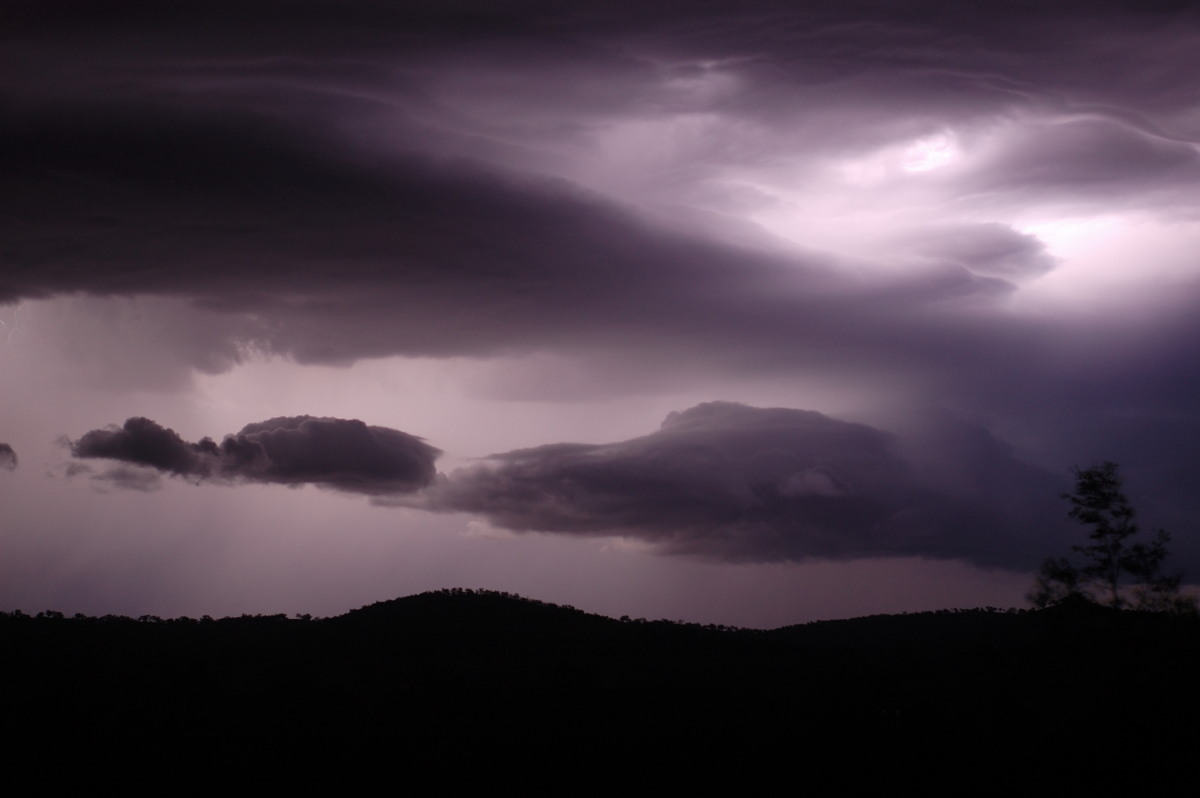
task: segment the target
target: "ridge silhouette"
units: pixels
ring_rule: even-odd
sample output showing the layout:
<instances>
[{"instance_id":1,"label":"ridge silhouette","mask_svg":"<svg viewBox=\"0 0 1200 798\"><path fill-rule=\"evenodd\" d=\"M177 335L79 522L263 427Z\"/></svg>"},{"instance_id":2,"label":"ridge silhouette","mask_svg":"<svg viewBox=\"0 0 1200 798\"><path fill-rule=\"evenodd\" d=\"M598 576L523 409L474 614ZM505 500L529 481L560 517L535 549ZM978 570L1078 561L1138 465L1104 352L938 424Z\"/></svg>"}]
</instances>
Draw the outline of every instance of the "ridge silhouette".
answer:
<instances>
[{"instance_id":1,"label":"ridge silhouette","mask_svg":"<svg viewBox=\"0 0 1200 798\"><path fill-rule=\"evenodd\" d=\"M3 723L13 740L13 761L35 761L54 752L101 768L136 757L181 769L199 757L213 766L263 771L272 762L317 762L361 774L405 765L456 773L466 762L498 779L527 778L530 756L537 756L539 780L576 779L604 764L597 783L627 783L629 778L693 779L733 787L766 774L867 778L833 764L867 756L876 767L933 768L925 777L935 781L1004 758L1013 776L1052 766L1059 773L1105 755L1161 774L1172 766L1174 752L1194 742L1187 732L1170 739L1149 733L1200 708L1200 620L1190 616L1131 612L1067 603L1045 610L961 610L869 617L760 630L611 618L494 591L453 589L381 602L326 620L252 615L218 620L0 614L1 674L9 688ZM1120 737L1079 734L1116 723Z\"/></svg>"}]
</instances>

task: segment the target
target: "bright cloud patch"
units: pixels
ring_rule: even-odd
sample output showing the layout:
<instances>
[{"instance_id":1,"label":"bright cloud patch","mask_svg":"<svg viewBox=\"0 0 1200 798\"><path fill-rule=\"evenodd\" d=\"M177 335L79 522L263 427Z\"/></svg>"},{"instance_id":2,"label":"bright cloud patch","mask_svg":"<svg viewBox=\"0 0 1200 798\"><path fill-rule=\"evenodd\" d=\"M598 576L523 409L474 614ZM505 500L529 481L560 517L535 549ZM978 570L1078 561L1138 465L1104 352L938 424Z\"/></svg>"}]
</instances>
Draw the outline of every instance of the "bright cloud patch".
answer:
<instances>
[{"instance_id":1,"label":"bright cloud patch","mask_svg":"<svg viewBox=\"0 0 1200 798\"><path fill-rule=\"evenodd\" d=\"M907 172L926 172L946 165L954 161L958 154L954 139L950 134L941 134L919 140L905 149L901 168Z\"/></svg>"}]
</instances>

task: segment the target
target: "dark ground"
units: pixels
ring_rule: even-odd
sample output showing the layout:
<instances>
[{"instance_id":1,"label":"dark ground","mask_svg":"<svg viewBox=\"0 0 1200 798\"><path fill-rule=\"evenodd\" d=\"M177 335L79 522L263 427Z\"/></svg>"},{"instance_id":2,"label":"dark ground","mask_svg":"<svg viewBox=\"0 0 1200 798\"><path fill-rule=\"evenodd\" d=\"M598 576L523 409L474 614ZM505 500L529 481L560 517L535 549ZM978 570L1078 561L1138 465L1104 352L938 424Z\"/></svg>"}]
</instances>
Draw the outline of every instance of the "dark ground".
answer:
<instances>
[{"instance_id":1,"label":"dark ground","mask_svg":"<svg viewBox=\"0 0 1200 798\"><path fill-rule=\"evenodd\" d=\"M451 590L383 602L335 618L312 620L262 616L203 620L0 615L8 759L16 770L153 785L161 778L268 785L358 782L441 792L518 785L573 785L586 791L727 790L784 784L822 790L855 784L1041 789L1128 785L1143 790L1191 770L1200 702L1200 618L1123 612L1086 605L1032 612L973 610L872 617L760 631L612 619L494 592Z\"/></svg>"}]
</instances>

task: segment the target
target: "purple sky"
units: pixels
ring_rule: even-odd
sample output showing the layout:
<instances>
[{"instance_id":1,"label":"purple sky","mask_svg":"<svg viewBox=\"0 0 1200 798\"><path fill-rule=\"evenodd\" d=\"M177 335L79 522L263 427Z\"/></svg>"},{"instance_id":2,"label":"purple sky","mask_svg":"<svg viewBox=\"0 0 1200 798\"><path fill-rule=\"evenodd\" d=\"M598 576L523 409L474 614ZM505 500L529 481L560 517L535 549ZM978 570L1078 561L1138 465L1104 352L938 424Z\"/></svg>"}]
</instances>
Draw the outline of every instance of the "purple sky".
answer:
<instances>
[{"instance_id":1,"label":"purple sky","mask_svg":"<svg viewBox=\"0 0 1200 798\"><path fill-rule=\"evenodd\" d=\"M1079 538L1061 499L1072 466L1117 460L1145 526L1169 529L1177 566L1200 573L1200 145L1200 15L1190 2L727 2L698 3L244 2L40 2L0 9L0 610L135 614L338 613L374 601L445 586L492 587L611 614L764 626L876 612L1022 603L1032 569Z\"/></svg>"}]
</instances>

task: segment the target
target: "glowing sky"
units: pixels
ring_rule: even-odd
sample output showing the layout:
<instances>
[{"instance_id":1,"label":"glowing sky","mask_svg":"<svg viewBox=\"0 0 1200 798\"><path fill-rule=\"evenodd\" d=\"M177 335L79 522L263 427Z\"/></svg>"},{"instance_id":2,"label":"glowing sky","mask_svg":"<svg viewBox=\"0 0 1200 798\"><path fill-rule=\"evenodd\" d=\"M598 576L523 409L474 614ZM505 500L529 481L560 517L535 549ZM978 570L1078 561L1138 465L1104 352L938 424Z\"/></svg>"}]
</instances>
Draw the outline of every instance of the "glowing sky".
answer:
<instances>
[{"instance_id":1,"label":"glowing sky","mask_svg":"<svg viewBox=\"0 0 1200 798\"><path fill-rule=\"evenodd\" d=\"M339 613L369 602L450 585L507 590L604 613L755 625L954 605L1019 604L1036 565L1074 542L1061 499L1074 465L1119 461L1144 523L1172 531L1176 565L1200 574L1200 410L1200 16L1190 3L734 2L556 3L216 2L159 4L43 1L0 9L0 609L132 614Z\"/></svg>"}]
</instances>

